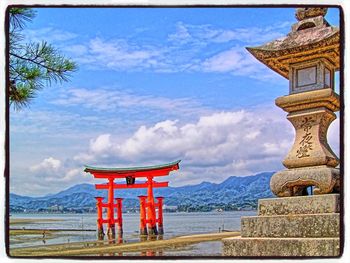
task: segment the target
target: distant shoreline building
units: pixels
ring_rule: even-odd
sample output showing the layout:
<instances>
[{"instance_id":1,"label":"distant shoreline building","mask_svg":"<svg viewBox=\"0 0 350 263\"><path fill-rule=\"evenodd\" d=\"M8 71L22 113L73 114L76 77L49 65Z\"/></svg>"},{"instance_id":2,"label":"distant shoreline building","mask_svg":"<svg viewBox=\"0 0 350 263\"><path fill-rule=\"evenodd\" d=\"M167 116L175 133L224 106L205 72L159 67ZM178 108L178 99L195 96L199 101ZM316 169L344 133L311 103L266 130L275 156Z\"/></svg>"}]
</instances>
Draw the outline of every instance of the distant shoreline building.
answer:
<instances>
[{"instance_id":1,"label":"distant shoreline building","mask_svg":"<svg viewBox=\"0 0 350 263\"><path fill-rule=\"evenodd\" d=\"M165 205L164 203L163 207L163 211L168 212L176 212L178 210L178 206L174 205Z\"/></svg>"}]
</instances>

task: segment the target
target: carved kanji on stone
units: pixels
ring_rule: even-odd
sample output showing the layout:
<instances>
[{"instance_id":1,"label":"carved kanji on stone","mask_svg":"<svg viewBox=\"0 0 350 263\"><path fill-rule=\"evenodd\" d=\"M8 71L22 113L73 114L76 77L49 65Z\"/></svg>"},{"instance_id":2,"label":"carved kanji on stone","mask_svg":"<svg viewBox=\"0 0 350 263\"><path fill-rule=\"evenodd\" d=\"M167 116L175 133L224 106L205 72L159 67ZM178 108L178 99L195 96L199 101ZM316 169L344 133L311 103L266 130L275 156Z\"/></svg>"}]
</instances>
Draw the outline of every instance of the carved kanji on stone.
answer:
<instances>
[{"instance_id":1,"label":"carved kanji on stone","mask_svg":"<svg viewBox=\"0 0 350 263\"><path fill-rule=\"evenodd\" d=\"M324 18L328 8L297 8L296 13L297 22L292 25L292 31L286 36L257 47L247 48L258 60L289 80L289 95L277 98L276 104L288 113L287 119L292 123L295 129L295 140L291 149L282 163L287 169L274 174L270 182L271 191L278 196L285 196L302 195L307 194L306 187L314 186L313 194L330 193L337 190L339 183L339 169L335 168L340 162L329 146L327 140L327 131L330 124L337 116L333 113L339 110L340 106L339 96L334 91L334 72L340 68L340 40L340 33L339 29L330 25Z\"/></svg>"}]
</instances>

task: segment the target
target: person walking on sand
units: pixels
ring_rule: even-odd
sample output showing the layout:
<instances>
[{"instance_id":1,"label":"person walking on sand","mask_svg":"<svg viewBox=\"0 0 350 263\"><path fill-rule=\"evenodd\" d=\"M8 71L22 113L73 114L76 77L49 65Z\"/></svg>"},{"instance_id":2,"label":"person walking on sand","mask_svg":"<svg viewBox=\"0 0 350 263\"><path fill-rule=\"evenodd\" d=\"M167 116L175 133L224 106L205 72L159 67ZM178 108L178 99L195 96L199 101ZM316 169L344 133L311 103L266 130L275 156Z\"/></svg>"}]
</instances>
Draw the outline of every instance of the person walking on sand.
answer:
<instances>
[{"instance_id":1,"label":"person walking on sand","mask_svg":"<svg viewBox=\"0 0 350 263\"><path fill-rule=\"evenodd\" d=\"M43 235L42 237L44 240L45 236L46 233L44 229L42 235Z\"/></svg>"}]
</instances>

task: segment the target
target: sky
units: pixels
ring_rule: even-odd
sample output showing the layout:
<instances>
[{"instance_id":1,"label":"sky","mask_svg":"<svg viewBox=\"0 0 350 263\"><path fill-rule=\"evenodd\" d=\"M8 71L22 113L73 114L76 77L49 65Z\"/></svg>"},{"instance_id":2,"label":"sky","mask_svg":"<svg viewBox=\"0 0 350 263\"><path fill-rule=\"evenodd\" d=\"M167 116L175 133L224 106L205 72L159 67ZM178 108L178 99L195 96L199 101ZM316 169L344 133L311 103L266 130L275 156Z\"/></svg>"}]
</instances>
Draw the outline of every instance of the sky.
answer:
<instances>
[{"instance_id":1,"label":"sky","mask_svg":"<svg viewBox=\"0 0 350 263\"><path fill-rule=\"evenodd\" d=\"M29 107L21 111L10 110L10 192L23 195L40 196L57 192L79 183L97 183L90 174L83 173L84 165L95 165L111 167L125 167L162 164L181 159L180 170L172 173L166 178L172 186L195 184L205 181L220 183L230 176L246 176L266 171L277 171L284 168L281 163L294 142L294 128L286 119L286 113L274 104L275 98L288 94L288 81L259 62L244 48L256 46L286 35L295 21L293 8L36 8L37 16L25 28L26 41L47 41L78 64L79 70L72 74L69 82L55 84L40 91ZM328 141L335 153L339 156L339 119L332 123L328 133ZM339 26L339 11L331 7L325 17L332 25Z\"/></svg>"}]
</instances>

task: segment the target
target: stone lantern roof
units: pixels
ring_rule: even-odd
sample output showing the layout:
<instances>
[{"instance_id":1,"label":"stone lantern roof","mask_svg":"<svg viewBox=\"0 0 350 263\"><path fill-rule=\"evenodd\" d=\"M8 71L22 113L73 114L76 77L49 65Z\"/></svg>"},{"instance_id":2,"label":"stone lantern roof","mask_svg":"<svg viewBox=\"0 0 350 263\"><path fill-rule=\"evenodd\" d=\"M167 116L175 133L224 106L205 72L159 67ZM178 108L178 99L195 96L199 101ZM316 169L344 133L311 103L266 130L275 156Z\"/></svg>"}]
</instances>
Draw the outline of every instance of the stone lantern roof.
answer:
<instances>
[{"instance_id":1,"label":"stone lantern roof","mask_svg":"<svg viewBox=\"0 0 350 263\"><path fill-rule=\"evenodd\" d=\"M339 70L340 34L339 28L331 26L329 24L324 17L327 11L327 8L297 8L295 15L298 21L298 22L292 25L292 31L286 36L257 47L248 47L247 50L260 61L273 70L288 79L289 75L290 64L299 62L308 61L319 58L325 58L332 64L335 70Z\"/></svg>"}]
</instances>

